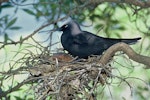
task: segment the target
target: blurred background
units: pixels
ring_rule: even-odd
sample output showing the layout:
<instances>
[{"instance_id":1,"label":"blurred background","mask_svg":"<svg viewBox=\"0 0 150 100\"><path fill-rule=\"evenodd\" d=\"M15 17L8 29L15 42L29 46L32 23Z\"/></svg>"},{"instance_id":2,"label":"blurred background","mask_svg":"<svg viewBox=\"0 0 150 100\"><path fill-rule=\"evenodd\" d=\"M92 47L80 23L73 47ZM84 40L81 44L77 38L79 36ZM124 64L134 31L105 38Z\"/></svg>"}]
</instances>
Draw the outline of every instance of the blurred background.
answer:
<instances>
[{"instance_id":1,"label":"blurred background","mask_svg":"<svg viewBox=\"0 0 150 100\"><path fill-rule=\"evenodd\" d=\"M128 38L143 37L137 44L131 46L137 53L146 56L150 56L150 8L146 6L135 5L134 1L130 3L122 2L119 3L112 0L112 2L107 2L107 0L103 2L91 0L1 0L0 3L0 92L2 100L8 99L9 100L35 100L34 97L35 97L34 92L31 88L30 90L31 84L18 84L24 82L31 74L25 70L26 66L26 59L32 55L40 55L46 52L47 54L51 55L59 51L59 48L62 48L60 41L61 32L53 31L55 29L61 26L70 18L76 20L80 25L82 29L96 34L100 36L114 38ZM118 78L114 77L114 78L110 80L110 85L109 83L103 86L99 85L95 91L97 100L148 100L150 97L150 87L149 89L150 81L150 69L145 69L145 65L130 60L127 56L123 54L119 54L113 58L111 65L115 68L112 73L116 76L120 76L125 81L123 82ZM136 0L140 2L144 3L148 0Z\"/></svg>"}]
</instances>

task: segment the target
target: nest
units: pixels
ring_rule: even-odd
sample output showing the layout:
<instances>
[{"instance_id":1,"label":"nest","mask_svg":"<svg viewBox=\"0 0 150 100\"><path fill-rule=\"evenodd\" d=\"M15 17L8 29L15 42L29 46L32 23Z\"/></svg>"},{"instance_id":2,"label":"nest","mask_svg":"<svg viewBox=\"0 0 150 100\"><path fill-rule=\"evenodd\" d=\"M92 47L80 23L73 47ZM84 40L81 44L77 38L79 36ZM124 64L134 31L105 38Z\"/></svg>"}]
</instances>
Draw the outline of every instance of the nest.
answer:
<instances>
[{"instance_id":1,"label":"nest","mask_svg":"<svg viewBox=\"0 0 150 100\"><path fill-rule=\"evenodd\" d=\"M35 83L37 83L32 86L33 91L34 89L35 96L37 100L42 100L48 98L48 97L53 99L62 100L70 100L74 99L79 100L84 98L85 99L94 100L95 96L94 97L94 92L98 84L100 85L104 85L106 84L108 79L111 78L111 72L112 68L111 68L110 64L108 64L104 66L99 62L101 58L101 56L94 56L90 57L87 59L76 59L72 57L68 54L62 53L58 53L51 56L41 56L38 58L34 59L34 64L32 61L32 67L30 67L29 71L32 76L31 77L36 79Z\"/></svg>"}]
</instances>

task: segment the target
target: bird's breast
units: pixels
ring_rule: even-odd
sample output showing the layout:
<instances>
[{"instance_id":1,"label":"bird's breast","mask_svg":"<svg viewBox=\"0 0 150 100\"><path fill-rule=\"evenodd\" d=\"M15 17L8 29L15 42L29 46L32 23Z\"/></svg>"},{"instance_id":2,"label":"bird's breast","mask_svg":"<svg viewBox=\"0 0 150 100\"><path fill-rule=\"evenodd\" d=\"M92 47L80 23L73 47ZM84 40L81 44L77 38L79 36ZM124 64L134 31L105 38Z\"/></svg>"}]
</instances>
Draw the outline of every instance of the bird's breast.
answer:
<instances>
[{"instance_id":1,"label":"bird's breast","mask_svg":"<svg viewBox=\"0 0 150 100\"><path fill-rule=\"evenodd\" d=\"M66 34L62 34L61 39L61 43L65 50L68 50L68 47L69 49L72 44L73 43L72 39L73 41L72 37Z\"/></svg>"}]
</instances>

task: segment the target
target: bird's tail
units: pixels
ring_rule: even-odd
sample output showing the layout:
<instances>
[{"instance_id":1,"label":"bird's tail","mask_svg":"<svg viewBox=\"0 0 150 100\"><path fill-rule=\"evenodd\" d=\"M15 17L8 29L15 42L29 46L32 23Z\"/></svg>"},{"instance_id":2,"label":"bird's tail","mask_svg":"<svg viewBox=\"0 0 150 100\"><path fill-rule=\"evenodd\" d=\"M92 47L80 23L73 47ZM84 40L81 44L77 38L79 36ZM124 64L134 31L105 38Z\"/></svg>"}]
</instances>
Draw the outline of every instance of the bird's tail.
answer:
<instances>
[{"instance_id":1,"label":"bird's tail","mask_svg":"<svg viewBox=\"0 0 150 100\"><path fill-rule=\"evenodd\" d=\"M121 39L120 43L121 42L123 42L131 45L137 43L139 39L140 41L141 37L137 38L129 39Z\"/></svg>"},{"instance_id":2,"label":"bird's tail","mask_svg":"<svg viewBox=\"0 0 150 100\"><path fill-rule=\"evenodd\" d=\"M120 39L110 38L105 38L107 42L108 42L110 43L108 44L112 45L116 43L122 42L126 43L130 45L137 43L139 39L140 41L141 38L139 36L138 38L126 39ZM108 41L107 40L108 39Z\"/></svg>"}]
</instances>

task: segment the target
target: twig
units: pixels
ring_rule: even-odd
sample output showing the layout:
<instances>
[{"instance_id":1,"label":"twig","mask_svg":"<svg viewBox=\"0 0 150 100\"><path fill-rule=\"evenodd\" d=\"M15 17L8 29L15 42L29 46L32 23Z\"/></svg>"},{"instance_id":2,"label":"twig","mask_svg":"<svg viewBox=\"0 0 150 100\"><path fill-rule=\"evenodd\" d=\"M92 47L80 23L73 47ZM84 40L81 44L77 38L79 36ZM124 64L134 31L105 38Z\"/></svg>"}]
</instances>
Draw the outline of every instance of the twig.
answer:
<instances>
[{"instance_id":1,"label":"twig","mask_svg":"<svg viewBox=\"0 0 150 100\"><path fill-rule=\"evenodd\" d=\"M144 0L146 1L138 0L89 0L89 4L90 6L97 5L98 5L105 2L119 3L125 3L131 5L140 6L138 7L146 8L150 7L150 0ZM86 0L80 0L83 2L88 1Z\"/></svg>"}]
</instances>

